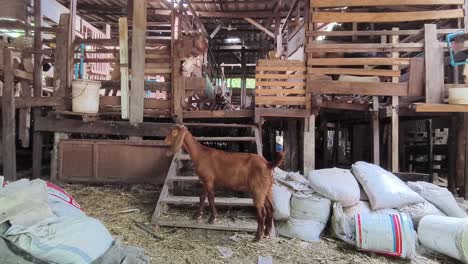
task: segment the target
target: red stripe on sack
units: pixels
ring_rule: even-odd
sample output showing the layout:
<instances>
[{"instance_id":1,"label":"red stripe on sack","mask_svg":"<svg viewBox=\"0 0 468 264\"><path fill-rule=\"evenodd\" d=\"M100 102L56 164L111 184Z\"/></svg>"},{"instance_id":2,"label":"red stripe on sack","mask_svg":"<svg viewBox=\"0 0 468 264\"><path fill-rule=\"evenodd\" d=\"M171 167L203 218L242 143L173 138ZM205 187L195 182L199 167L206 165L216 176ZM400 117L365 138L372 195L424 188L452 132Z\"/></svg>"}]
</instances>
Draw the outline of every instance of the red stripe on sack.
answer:
<instances>
[{"instance_id":1,"label":"red stripe on sack","mask_svg":"<svg viewBox=\"0 0 468 264\"><path fill-rule=\"evenodd\" d=\"M402 251L402 235L401 230L400 219L398 215L394 215L394 221L396 229L397 247L396 253L399 255L401 255Z\"/></svg>"}]
</instances>

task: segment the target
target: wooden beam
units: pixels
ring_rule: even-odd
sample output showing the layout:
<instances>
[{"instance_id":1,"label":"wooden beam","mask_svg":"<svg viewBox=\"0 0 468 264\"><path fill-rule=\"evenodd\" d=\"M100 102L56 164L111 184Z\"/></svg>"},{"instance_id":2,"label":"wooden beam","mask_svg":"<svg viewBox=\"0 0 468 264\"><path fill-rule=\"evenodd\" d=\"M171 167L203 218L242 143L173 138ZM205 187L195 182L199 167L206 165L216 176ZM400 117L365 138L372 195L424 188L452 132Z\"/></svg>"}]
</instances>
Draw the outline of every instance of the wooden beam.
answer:
<instances>
[{"instance_id":1,"label":"wooden beam","mask_svg":"<svg viewBox=\"0 0 468 264\"><path fill-rule=\"evenodd\" d=\"M415 21L434 20L445 19L462 18L464 17L464 13L463 9L454 9L450 10L429 11L411 12L397 12L375 13L364 13L350 12L346 13L336 12L315 12L311 20L316 23L329 23L334 22L338 23L355 22L368 22L383 23L400 22Z\"/></svg>"},{"instance_id":2,"label":"wooden beam","mask_svg":"<svg viewBox=\"0 0 468 264\"><path fill-rule=\"evenodd\" d=\"M138 123L143 122L144 80L145 74L145 49L147 22L147 0L134 0L133 11L132 46L132 77L131 82L129 118L131 123Z\"/></svg>"},{"instance_id":3,"label":"wooden beam","mask_svg":"<svg viewBox=\"0 0 468 264\"><path fill-rule=\"evenodd\" d=\"M468 105L463 105L443 104L439 104L421 103L417 103L413 105L413 107L416 112L422 112L431 113L431 112L435 113L439 112L443 112L458 113L456 112L463 113L468 113Z\"/></svg>"},{"instance_id":4,"label":"wooden beam","mask_svg":"<svg viewBox=\"0 0 468 264\"><path fill-rule=\"evenodd\" d=\"M361 95L384 96L391 96L395 95L402 96L406 96L408 93L408 83L390 83L382 82L378 83L360 82L343 82L337 81L315 80L309 80L307 83L307 92L314 94L357 94Z\"/></svg>"},{"instance_id":5,"label":"wooden beam","mask_svg":"<svg viewBox=\"0 0 468 264\"><path fill-rule=\"evenodd\" d=\"M2 141L3 175L7 181L16 181L16 157L15 118L14 93L15 86L14 81L14 72L12 55L12 51L8 48L4 48L3 51L4 77L4 85L2 99Z\"/></svg>"},{"instance_id":6,"label":"wooden beam","mask_svg":"<svg viewBox=\"0 0 468 264\"><path fill-rule=\"evenodd\" d=\"M372 136L372 160L375 165L380 165L380 129L379 108L379 100L377 96L375 96L371 99L373 99L371 118Z\"/></svg>"},{"instance_id":7,"label":"wooden beam","mask_svg":"<svg viewBox=\"0 0 468 264\"><path fill-rule=\"evenodd\" d=\"M390 58L313 58L307 62L309 66L335 66L368 65L410 65L410 59L406 58L400 58L396 59Z\"/></svg>"},{"instance_id":8,"label":"wooden beam","mask_svg":"<svg viewBox=\"0 0 468 264\"><path fill-rule=\"evenodd\" d=\"M146 136L161 137L165 137L170 131L174 124L172 123L142 123L137 126L134 126L128 122L118 121L105 121L85 122L75 119L58 119L41 117L35 123L34 127L35 131L50 132L77 133L90 134L113 135L142 137Z\"/></svg>"},{"instance_id":9,"label":"wooden beam","mask_svg":"<svg viewBox=\"0 0 468 264\"><path fill-rule=\"evenodd\" d=\"M368 6L374 7L377 6L396 6L405 5L403 6L410 5L462 5L464 0L382 0L378 1L372 0L322 0L320 1L311 1L311 7L315 8L332 7L345 7Z\"/></svg>"},{"instance_id":10,"label":"wooden beam","mask_svg":"<svg viewBox=\"0 0 468 264\"><path fill-rule=\"evenodd\" d=\"M314 114L309 117L305 118L304 134L303 159L303 164L304 176L308 177L310 171L315 169L315 124L316 118Z\"/></svg>"},{"instance_id":11,"label":"wooden beam","mask_svg":"<svg viewBox=\"0 0 468 264\"><path fill-rule=\"evenodd\" d=\"M426 24L425 27L425 72L425 76L426 89L425 93L426 99L426 103L443 103L444 97L444 59L443 50L441 45L437 38L436 31L436 24Z\"/></svg>"},{"instance_id":12,"label":"wooden beam","mask_svg":"<svg viewBox=\"0 0 468 264\"><path fill-rule=\"evenodd\" d=\"M268 28L263 27L263 26L252 19L250 18L244 18L245 20L253 25L262 31L269 36L273 38L275 38L275 34L267 29Z\"/></svg>"},{"instance_id":13,"label":"wooden beam","mask_svg":"<svg viewBox=\"0 0 468 264\"><path fill-rule=\"evenodd\" d=\"M198 118L217 118L215 119L224 118L253 118L254 116L254 111L252 110L247 110L229 111L219 110L211 111L199 110L201 111L197 111L183 112L183 118L185 119Z\"/></svg>"},{"instance_id":14,"label":"wooden beam","mask_svg":"<svg viewBox=\"0 0 468 264\"><path fill-rule=\"evenodd\" d=\"M207 37L210 35L206 29L204 25L195 11L191 3L190 4L190 0L184 0L187 4L187 6L190 12L194 15L195 21L195 22L201 30L203 34Z\"/></svg>"},{"instance_id":15,"label":"wooden beam","mask_svg":"<svg viewBox=\"0 0 468 264\"><path fill-rule=\"evenodd\" d=\"M305 34L308 36L370 36L393 35L415 35L424 33L424 28L419 30L400 30L396 32L388 30L380 30L358 31L310 31ZM444 35L460 31L460 29L456 28L450 29L438 29L437 31L438 35Z\"/></svg>"},{"instance_id":16,"label":"wooden beam","mask_svg":"<svg viewBox=\"0 0 468 264\"><path fill-rule=\"evenodd\" d=\"M391 139L392 145L391 149L392 153L392 172L399 172L399 118L397 110L399 106L399 98L397 94L392 97L392 116L391 127L392 135ZM395 45L399 42L399 35L391 35L391 43ZM392 77L392 83L398 84L400 78L396 77ZM392 52L392 58L399 58L399 52ZM399 65L393 65L391 70L399 70ZM392 31L397 31L399 28L393 28Z\"/></svg>"},{"instance_id":17,"label":"wooden beam","mask_svg":"<svg viewBox=\"0 0 468 264\"><path fill-rule=\"evenodd\" d=\"M274 14L273 13L272 11L233 11L229 12L211 11L196 11L196 13L199 17L203 17L226 18L235 18L239 19L248 18L267 18ZM164 15L169 16L170 14L170 10L156 10L155 9L154 14L159 15ZM282 16L285 13L281 13Z\"/></svg>"},{"instance_id":18,"label":"wooden beam","mask_svg":"<svg viewBox=\"0 0 468 264\"><path fill-rule=\"evenodd\" d=\"M363 76L378 76L399 77L400 75L400 71L398 70L393 70L371 69L367 69L345 68L309 68L308 71L309 74L334 74L339 75L343 74Z\"/></svg>"},{"instance_id":19,"label":"wooden beam","mask_svg":"<svg viewBox=\"0 0 468 264\"><path fill-rule=\"evenodd\" d=\"M33 178L40 178L41 174L42 164L42 155L43 137L42 133L34 131L33 133L32 160L32 173ZM43 59L43 55L40 53L34 55L34 59L33 88L33 94L36 99L42 97L43 73L42 69ZM36 27L41 27L43 24L43 16L41 4L43 0L34 0L34 23ZM34 32L34 50L42 50L42 44L43 36L42 32ZM41 109L37 108L33 108L33 123L35 123L41 114ZM58 44L58 36L63 35L65 30L62 23L58 25L64 29L57 33L56 38ZM54 75L58 74L59 69L55 68ZM57 49L56 51L55 57L60 56ZM60 67L62 67L66 64L56 64L56 68L59 65L64 65Z\"/></svg>"},{"instance_id":20,"label":"wooden beam","mask_svg":"<svg viewBox=\"0 0 468 264\"><path fill-rule=\"evenodd\" d=\"M68 42L68 30L64 30L63 32L57 34L56 41L55 60L54 85L57 89L54 94L54 96L62 97L66 97L67 84L68 72L67 74ZM68 29L68 24L70 20L70 14L62 14L60 17L60 21L59 25L64 28ZM34 96L42 96L42 87L39 94ZM41 80L42 83L42 77Z\"/></svg>"},{"instance_id":21,"label":"wooden beam","mask_svg":"<svg viewBox=\"0 0 468 264\"><path fill-rule=\"evenodd\" d=\"M119 49L120 55L119 57L120 61L120 69L121 75L120 80L121 100L121 104L122 108L121 113L122 119L129 119L129 67L128 62L129 64L128 57L128 22L126 17L120 17L119 20L119 41L120 45Z\"/></svg>"},{"instance_id":22,"label":"wooden beam","mask_svg":"<svg viewBox=\"0 0 468 264\"><path fill-rule=\"evenodd\" d=\"M299 2L299 0L295 0L291 6L290 10L289 10L287 15L285 21L281 27L280 32L279 30L280 35L282 35L284 31L284 30L286 27L290 18L291 18L291 14L292 15L295 8Z\"/></svg>"},{"instance_id":23,"label":"wooden beam","mask_svg":"<svg viewBox=\"0 0 468 264\"><path fill-rule=\"evenodd\" d=\"M358 104L342 102L328 101L324 101L318 104L318 108L333 109L348 110L355 111L359 111L368 112L369 110L369 105L367 104Z\"/></svg>"},{"instance_id":24,"label":"wooden beam","mask_svg":"<svg viewBox=\"0 0 468 264\"><path fill-rule=\"evenodd\" d=\"M222 27L222 24L218 24L218 25L213 31L210 35L210 38L213 39Z\"/></svg>"}]
</instances>

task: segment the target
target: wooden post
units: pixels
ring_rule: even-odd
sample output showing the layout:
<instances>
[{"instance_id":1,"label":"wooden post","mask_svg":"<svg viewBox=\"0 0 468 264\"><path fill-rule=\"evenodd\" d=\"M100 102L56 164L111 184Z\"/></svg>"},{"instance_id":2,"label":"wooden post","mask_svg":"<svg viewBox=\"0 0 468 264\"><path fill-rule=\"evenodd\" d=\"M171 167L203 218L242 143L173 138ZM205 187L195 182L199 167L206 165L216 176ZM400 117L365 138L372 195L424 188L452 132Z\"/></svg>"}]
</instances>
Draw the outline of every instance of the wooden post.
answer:
<instances>
[{"instance_id":1,"label":"wooden post","mask_svg":"<svg viewBox=\"0 0 468 264\"><path fill-rule=\"evenodd\" d=\"M244 109L246 106L246 70L247 72L246 65L246 55L245 48L243 45L241 52L241 95L241 109Z\"/></svg>"},{"instance_id":2,"label":"wooden post","mask_svg":"<svg viewBox=\"0 0 468 264\"><path fill-rule=\"evenodd\" d=\"M448 141L449 146L448 157L448 188L451 192L455 194L456 190L457 183L456 179L457 169L457 143L456 145L457 137L457 119L458 119L456 115L454 115L450 117L449 137L449 143Z\"/></svg>"},{"instance_id":3,"label":"wooden post","mask_svg":"<svg viewBox=\"0 0 468 264\"><path fill-rule=\"evenodd\" d=\"M379 101L378 97L374 96L373 99L373 110L371 114L371 123L372 129L373 145L372 143L373 150L372 155L373 163L376 165L380 165L380 130L379 109Z\"/></svg>"},{"instance_id":4,"label":"wooden post","mask_svg":"<svg viewBox=\"0 0 468 264\"><path fill-rule=\"evenodd\" d=\"M122 119L129 119L129 87L128 54L128 22L126 17L120 17L119 20L119 44L120 48L119 50L120 54L119 58L120 60L121 82L121 113Z\"/></svg>"},{"instance_id":5,"label":"wooden post","mask_svg":"<svg viewBox=\"0 0 468 264\"><path fill-rule=\"evenodd\" d=\"M468 113L463 113L463 124L465 135L465 145L463 151L465 154L465 174L463 196L466 199L464 200L468 200L468 164L467 160L468 160L466 157L468 157L468 130L466 126L468 123Z\"/></svg>"},{"instance_id":6,"label":"wooden post","mask_svg":"<svg viewBox=\"0 0 468 264\"><path fill-rule=\"evenodd\" d=\"M392 172L399 172L399 118L398 114L399 100L399 96L392 96L392 130L391 137L392 147L391 145L392 153ZM399 39L399 35L391 35L391 41L393 45L398 44ZM392 58L399 58L399 52L392 52ZM399 77L392 77L392 83L399 83ZM399 65L393 65L391 70L399 70ZM398 31L398 28L393 28L392 31Z\"/></svg>"},{"instance_id":7,"label":"wooden post","mask_svg":"<svg viewBox=\"0 0 468 264\"><path fill-rule=\"evenodd\" d=\"M459 187L458 193L460 197L464 197L464 188L465 166L465 130L464 117L464 113L459 113L457 116L457 125L456 130L457 144L456 149L457 153L456 166L457 173L456 180L456 185L458 189Z\"/></svg>"},{"instance_id":8,"label":"wooden post","mask_svg":"<svg viewBox=\"0 0 468 264\"><path fill-rule=\"evenodd\" d=\"M130 96L130 112L129 117L131 123L138 123L143 122L144 96L145 59L145 45L146 39L147 17L147 0L134 0L133 5L132 50L132 61L131 65L132 69L131 87Z\"/></svg>"},{"instance_id":9,"label":"wooden post","mask_svg":"<svg viewBox=\"0 0 468 264\"><path fill-rule=\"evenodd\" d=\"M69 83L68 78L69 78L68 69L69 65L68 56L68 48L69 44L68 31L70 20L70 14L61 14L60 18L59 27L66 29L57 33L56 40L55 61L54 84L56 90L54 96L62 97L66 97L69 89L67 85ZM42 82L42 72L41 74L41 84ZM43 65L41 64L34 64L37 65ZM63 107L61 107L63 111Z\"/></svg>"},{"instance_id":10,"label":"wooden post","mask_svg":"<svg viewBox=\"0 0 468 264\"><path fill-rule=\"evenodd\" d=\"M428 166L429 182L433 183L436 179L437 180L434 176L434 160L433 145L432 126L432 120L426 120L426 124L427 142L428 147L427 156L428 154L427 162Z\"/></svg>"},{"instance_id":11,"label":"wooden post","mask_svg":"<svg viewBox=\"0 0 468 264\"><path fill-rule=\"evenodd\" d=\"M24 148L28 148L30 144L30 138L31 116L31 108L29 107L24 107L26 108L22 108L19 110L18 131L18 135L19 139L21 142L21 146ZM21 97L31 97L31 88L30 84L28 80L23 80L20 82L21 90Z\"/></svg>"},{"instance_id":12,"label":"wooden post","mask_svg":"<svg viewBox=\"0 0 468 264\"><path fill-rule=\"evenodd\" d=\"M275 20L275 24L276 48L276 57L278 58L281 56L282 52L282 42L281 23L281 17L278 15L277 15Z\"/></svg>"},{"instance_id":13,"label":"wooden post","mask_svg":"<svg viewBox=\"0 0 468 264\"><path fill-rule=\"evenodd\" d=\"M437 38L437 29L435 24L426 24L425 27L425 69L426 75L425 79L426 89L425 98L426 96L426 103L434 103L436 104L444 102L444 58L443 51L442 47Z\"/></svg>"},{"instance_id":14,"label":"wooden post","mask_svg":"<svg viewBox=\"0 0 468 264\"><path fill-rule=\"evenodd\" d=\"M59 149L59 145L60 141L64 139L68 139L68 134L66 133L55 132L54 135L54 140L52 152L51 151L50 179L53 182L58 182L58 170L59 168L58 163Z\"/></svg>"},{"instance_id":15,"label":"wooden post","mask_svg":"<svg viewBox=\"0 0 468 264\"><path fill-rule=\"evenodd\" d=\"M3 69L4 79L4 85L2 97L2 138L3 144L2 148L3 152L3 175L7 181L16 181L16 152L15 129L15 116L14 93L14 73L12 55L12 51L5 47L3 51L4 65Z\"/></svg>"},{"instance_id":16,"label":"wooden post","mask_svg":"<svg viewBox=\"0 0 468 264\"><path fill-rule=\"evenodd\" d=\"M33 136L33 156L32 173L33 178L40 178L41 174L42 164L42 155L43 137L42 132L34 131ZM34 97L42 97L42 73L43 55L39 53L34 54L34 58L33 91ZM41 5L42 0L34 0L34 22L36 27L41 27L43 23L43 19ZM34 33L34 50L42 50L42 32L36 30ZM40 117L41 113L41 108L33 108L33 119L36 120ZM58 71L57 67L65 67L65 64L56 64L55 73L56 75ZM57 50L55 55L56 59L60 55ZM62 33L58 33L57 37ZM60 26L64 26L61 23ZM57 41L58 44L58 38Z\"/></svg>"},{"instance_id":17,"label":"wooden post","mask_svg":"<svg viewBox=\"0 0 468 264\"><path fill-rule=\"evenodd\" d=\"M308 176L309 171L315 169L315 115L311 115L310 117L305 119L304 134L304 169L304 176Z\"/></svg>"}]
</instances>

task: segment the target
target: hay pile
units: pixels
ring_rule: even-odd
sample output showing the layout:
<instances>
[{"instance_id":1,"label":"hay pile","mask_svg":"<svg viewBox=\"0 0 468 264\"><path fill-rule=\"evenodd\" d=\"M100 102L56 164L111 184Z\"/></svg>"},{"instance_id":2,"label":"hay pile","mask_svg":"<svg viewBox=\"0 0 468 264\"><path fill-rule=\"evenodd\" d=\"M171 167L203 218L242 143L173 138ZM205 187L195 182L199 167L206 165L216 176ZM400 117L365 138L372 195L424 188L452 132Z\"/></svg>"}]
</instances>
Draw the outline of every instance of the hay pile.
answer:
<instances>
[{"instance_id":1,"label":"hay pile","mask_svg":"<svg viewBox=\"0 0 468 264\"><path fill-rule=\"evenodd\" d=\"M78 201L87 214L102 221L113 235L119 237L127 244L138 246L144 248L146 253L151 259L151 263L177 264L206 263L257 263L258 256L272 256L274 264L289 263L354 263L358 264L385 263L411 263L409 262L356 252L354 248L336 240L325 238L317 243L309 243L294 239L265 239L258 243L252 243L253 234L201 230L165 228L155 231L165 239L160 241L141 229L135 226L135 222L149 224L151 216L159 196L159 189L149 186L118 187L114 186L96 187L90 187L79 185L69 185L64 188ZM429 259L420 257L412 263L451 263L444 259ZM229 248L235 253L230 258L222 258L217 246Z\"/></svg>"}]
</instances>

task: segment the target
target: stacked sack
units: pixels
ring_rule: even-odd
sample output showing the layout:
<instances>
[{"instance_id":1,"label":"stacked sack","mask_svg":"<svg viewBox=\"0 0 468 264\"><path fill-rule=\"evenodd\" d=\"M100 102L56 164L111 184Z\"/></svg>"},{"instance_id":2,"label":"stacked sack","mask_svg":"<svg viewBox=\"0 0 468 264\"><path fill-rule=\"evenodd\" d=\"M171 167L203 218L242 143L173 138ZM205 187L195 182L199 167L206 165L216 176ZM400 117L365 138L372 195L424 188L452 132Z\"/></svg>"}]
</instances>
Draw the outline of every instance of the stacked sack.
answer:
<instances>
[{"instance_id":1,"label":"stacked sack","mask_svg":"<svg viewBox=\"0 0 468 264\"><path fill-rule=\"evenodd\" d=\"M331 228L336 237L350 244L357 246L359 250L371 251L404 258L411 258L415 255L416 234L415 230L419 225L418 234L424 246L468 262L468 246L465 254L464 247L439 248L433 234L426 234L431 231L428 222L432 225L435 220L445 219L449 216L459 220L446 220L462 229L462 234L453 232L445 235L453 237L447 245L468 245L468 220L466 212L459 207L453 196L448 190L426 182L411 182L405 183L396 176L378 166L364 162L356 162L350 170L334 168L310 171L307 179L297 173L289 173L276 168L274 172L275 182L273 189L273 202L275 209L274 218L277 222L277 230L280 235L310 241L317 241L325 228L332 211Z\"/></svg>"},{"instance_id":2,"label":"stacked sack","mask_svg":"<svg viewBox=\"0 0 468 264\"><path fill-rule=\"evenodd\" d=\"M307 186L307 180L301 175L297 173L287 173L277 168L274 170L275 183L273 186L273 204L275 209L274 218L277 222L276 226L276 230L280 235L291 238L298 238L307 241L318 241L322 232L325 228L329 218L330 213L331 201L315 192Z\"/></svg>"},{"instance_id":3,"label":"stacked sack","mask_svg":"<svg viewBox=\"0 0 468 264\"><path fill-rule=\"evenodd\" d=\"M38 179L31 181L23 179L7 184L3 189L0 185L0 213L2 217L0 221L0 236L8 240L21 249L27 252L37 259L50 263L77 264L89 264L101 256L112 246L113 240L111 235L101 222L84 214L76 201L62 189L54 185ZM12 260L5 260L0 257L3 262Z\"/></svg>"}]
</instances>

